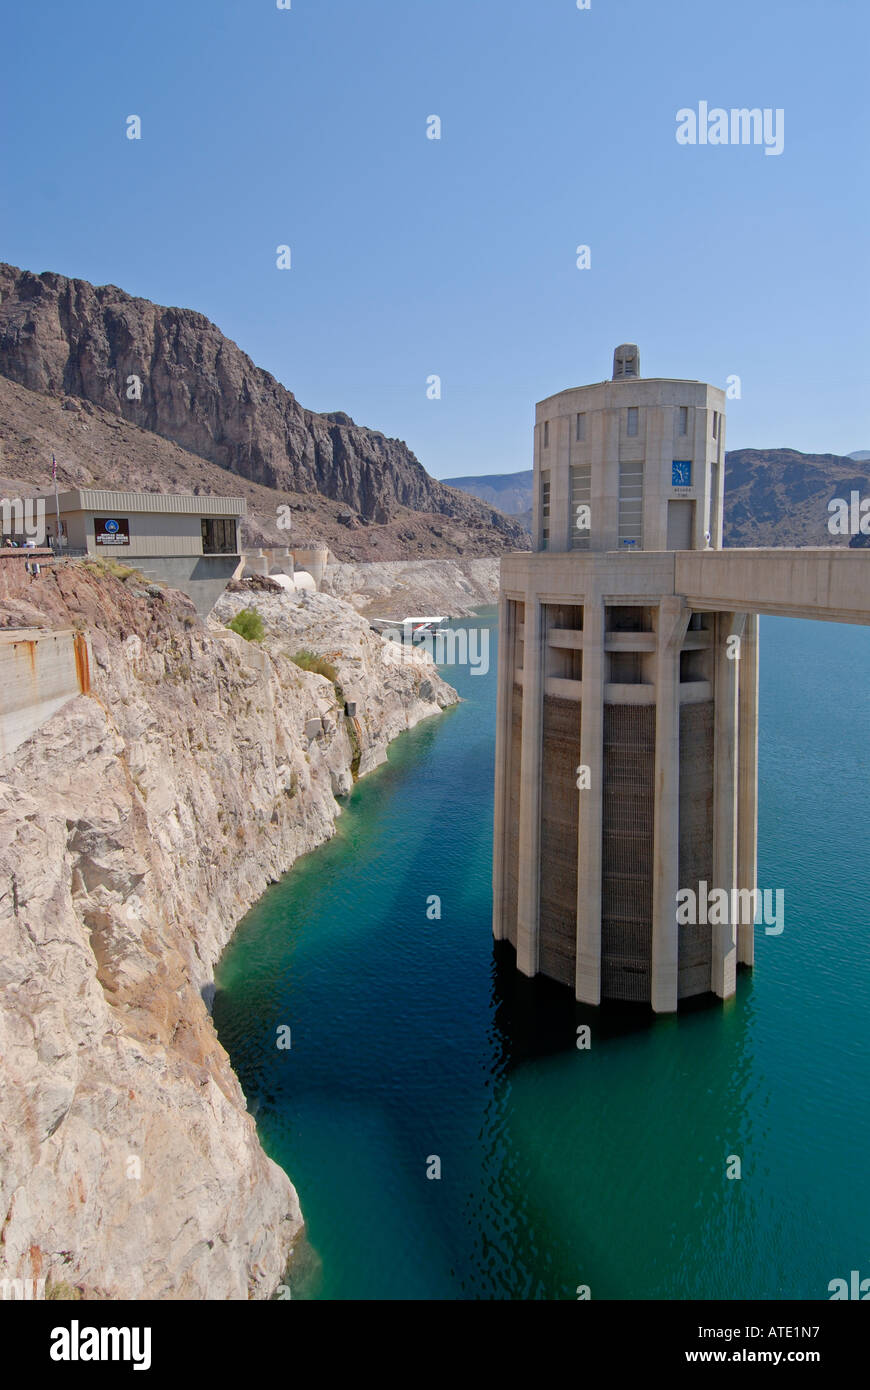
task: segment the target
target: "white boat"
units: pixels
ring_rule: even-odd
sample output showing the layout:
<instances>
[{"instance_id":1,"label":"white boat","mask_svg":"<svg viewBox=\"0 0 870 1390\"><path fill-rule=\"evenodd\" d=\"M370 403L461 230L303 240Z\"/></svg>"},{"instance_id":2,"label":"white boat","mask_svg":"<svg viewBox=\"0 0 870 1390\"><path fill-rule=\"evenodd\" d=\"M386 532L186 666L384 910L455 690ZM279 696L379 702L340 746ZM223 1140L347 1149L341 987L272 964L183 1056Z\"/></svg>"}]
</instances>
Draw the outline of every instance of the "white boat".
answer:
<instances>
[{"instance_id":1,"label":"white boat","mask_svg":"<svg viewBox=\"0 0 870 1390\"><path fill-rule=\"evenodd\" d=\"M395 632L401 632L403 641L413 643L429 638L446 634L447 630L439 625L447 621L447 616L409 616L402 620L371 617L368 622L378 631L388 628Z\"/></svg>"}]
</instances>

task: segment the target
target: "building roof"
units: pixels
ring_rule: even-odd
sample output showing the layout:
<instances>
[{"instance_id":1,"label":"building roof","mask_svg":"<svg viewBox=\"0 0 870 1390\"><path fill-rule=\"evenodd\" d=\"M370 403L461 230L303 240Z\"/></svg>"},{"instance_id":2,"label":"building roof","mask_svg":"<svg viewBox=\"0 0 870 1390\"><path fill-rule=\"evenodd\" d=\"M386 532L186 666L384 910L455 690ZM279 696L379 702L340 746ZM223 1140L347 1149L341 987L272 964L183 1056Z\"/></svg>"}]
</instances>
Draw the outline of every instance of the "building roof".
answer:
<instances>
[{"instance_id":1,"label":"building roof","mask_svg":"<svg viewBox=\"0 0 870 1390\"><path fill-rule=\"evenodd\" d=\"M537 407L565 396L603 388L628 395L639 388L668 386L685 388L697 387L705 391L711 390L724 396L724 389L713 384L697 379L632 376L566 387L536 402Z\"/></svg>"},{"instance_id":2,"label":"building roof","mask_svg":"<svg viewBox=\"0 0 870 1390\"><path fill-rule=\"evenodd\" d=\"M136 513L188 514L210 517L244 517L248 508L245 498L204 494L116 491L101 489L78 489L59 493L60 511L80 511L112 514L129 512ZM53 494L46 494L43 499L47 505L54 502Z\"/></svg>"}]
</instances>

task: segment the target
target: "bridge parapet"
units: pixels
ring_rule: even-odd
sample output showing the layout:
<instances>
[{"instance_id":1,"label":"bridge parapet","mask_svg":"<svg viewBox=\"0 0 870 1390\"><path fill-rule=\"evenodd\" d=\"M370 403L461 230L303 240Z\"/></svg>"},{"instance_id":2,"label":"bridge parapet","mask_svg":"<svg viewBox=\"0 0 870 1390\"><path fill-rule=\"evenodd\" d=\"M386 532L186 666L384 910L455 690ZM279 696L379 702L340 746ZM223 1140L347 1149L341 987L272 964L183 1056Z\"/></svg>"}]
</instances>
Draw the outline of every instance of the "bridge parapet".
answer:
<instances>
[{"instance_id":1,"label":"bridge parapet","mask_svg":"<svg viewBox=\"0 0 870 1390\"><path fill-rule=\"evenodd\" d=\"M714 551L680 551L675 554L675 592L685 596L692 610L741 611L771 615L870 625L870 549L824 548L739 548Z\"/></svg>"}]
</instances>

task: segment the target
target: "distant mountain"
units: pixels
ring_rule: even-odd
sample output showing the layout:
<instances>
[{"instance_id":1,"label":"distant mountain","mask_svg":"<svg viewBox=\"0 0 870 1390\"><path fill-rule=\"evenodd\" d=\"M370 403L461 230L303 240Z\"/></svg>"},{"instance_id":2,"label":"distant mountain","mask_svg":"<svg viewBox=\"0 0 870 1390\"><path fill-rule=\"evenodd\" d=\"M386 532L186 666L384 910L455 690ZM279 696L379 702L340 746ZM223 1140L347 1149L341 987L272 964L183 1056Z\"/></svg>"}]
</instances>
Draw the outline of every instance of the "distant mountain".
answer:
<instances>
[{"instance_id":1,"label":"distant mountain","mask_svg":"<svg viewBox=\"0 0 870 1390\"><path fill-rule=\"evenodd\" d=\"M6 378L0 402L0 473L45 487L52 450L56 453L61 486L132 486L148 491L197 490L247 495L250 511L246 542L326 542L341 559L429 557L436 555L492 555L528 544L523 528L493 507L432 479L404 442L355 424L345 412L317 413L303 408L289 390L258 366L202 314L186 309L160 306L110 285L99 287L47 271L37 275L0 262L0 377ZM277 531L277 506L292 506L293 532Z\"/></svg>"},{"instance_id":2,"label":"distant mountain","mask_svg":"<svg viewBox=\"0 0 870 1390\"><path fill-rule=\"evenodd\" d=\"M804 454L792 449L746 449L726 452L724 544L734 546L811 546L848 545L849 537L832 536L828 530L828 502L835 497L849 498L850 491L856 490L864 496L870 495L870 468L850 458L829 454Z\"/></svg>"},{"instance_id":3,"label":"distant mountain","mask_svg":"<svg viewBox=\"0 0 870 1390\"><path fill-rule=\"evenodd\" d=\"M847 545L849 537L836 537L829 534L827 504L834 496L848 499L851 489L870 497L870 468L859 466L870 461L870 450L848 456L804 454L792 449L745 449L726 452L724 544L734 546L776 546ZM445 482L492 503L531 526L532 470L515 473L451 479Z\"/></svg>"},{"instance_id":4,"label":"distant mountain","mask_svg":"<svg viewBox=\"0 0 870 1390\"><path fill-rule=\"evenodd\" d=\"M442 480L446 486L457 488L490 504L509 515L516 516L530 511L532 507L532 491L533 469L514 473L450 478Z\"/></svg>"}]
</instances>

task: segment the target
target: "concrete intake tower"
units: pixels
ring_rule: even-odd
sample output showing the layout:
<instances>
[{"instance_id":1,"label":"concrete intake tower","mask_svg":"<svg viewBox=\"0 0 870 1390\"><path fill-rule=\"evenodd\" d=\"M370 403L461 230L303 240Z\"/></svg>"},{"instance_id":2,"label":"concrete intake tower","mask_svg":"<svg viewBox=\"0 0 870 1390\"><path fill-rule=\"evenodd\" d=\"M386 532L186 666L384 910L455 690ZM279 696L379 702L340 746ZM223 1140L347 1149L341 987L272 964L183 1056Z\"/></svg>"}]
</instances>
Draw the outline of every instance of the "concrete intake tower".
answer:
<instances>
[{"instance_id":1,"label":"concrete intake tower","mask_svg":"<svg viewBox=\"0 0 870 1390\"><path fill-rule=\"evenodd\" d=\"M724 392L700 381L640 377L638 348L629 344L616 348L612 380L561 392L537 404L534 444L533 550L504 557L501 568L494 852L494 936L514 944L519 970L563 982L587 1005L607 999L649 1002L655 1011L675 1011L681 999L711 991L724 998L734 993L737 963L753 964L753 921L677 925L677 893L683 888L756 889L758 611L868 623L868 552L844 549L722 550L725 429Z\"/></svg>"}]
</instances>

